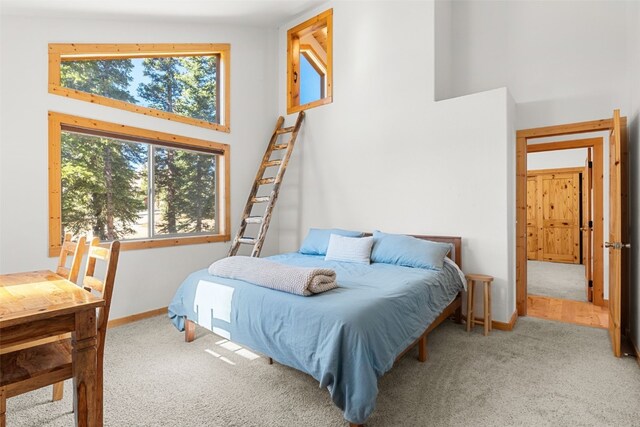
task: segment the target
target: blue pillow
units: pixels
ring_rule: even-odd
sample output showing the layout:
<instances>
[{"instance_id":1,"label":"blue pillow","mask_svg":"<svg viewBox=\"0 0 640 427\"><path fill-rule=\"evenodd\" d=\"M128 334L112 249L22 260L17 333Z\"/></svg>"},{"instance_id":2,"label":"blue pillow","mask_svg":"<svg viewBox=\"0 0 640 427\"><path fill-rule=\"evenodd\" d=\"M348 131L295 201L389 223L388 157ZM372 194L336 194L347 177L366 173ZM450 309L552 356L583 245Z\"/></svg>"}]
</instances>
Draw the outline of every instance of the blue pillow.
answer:
<instances>
[{"instance_id":1,"label":"blue pillow","mask_svg":"<svg viewBox=\"0 0 640 427\"><path fill-rule=\"evenodd\" d=\"M450 245L446 243L441 243L424 240L404 235L387 234L375 230L373 234L374 242L371 257L371 262L394 264L403 266L421 268L439 270L443 268L444 259L451 249Z\"/></svg>"},{"instance_id":2,"label":"blue pillow","mask_svg":"<svg viewBox=\"0 0 640 427\"><path fill-rule=\"evenodd\" d=\"M326 255L331 234L335 234L347 237L362 237L364 233L357 231L353 231L338 229L321 229L311 228L309 231L300 248L298 253L310 255Z\"/></svg>"}]
</instances>

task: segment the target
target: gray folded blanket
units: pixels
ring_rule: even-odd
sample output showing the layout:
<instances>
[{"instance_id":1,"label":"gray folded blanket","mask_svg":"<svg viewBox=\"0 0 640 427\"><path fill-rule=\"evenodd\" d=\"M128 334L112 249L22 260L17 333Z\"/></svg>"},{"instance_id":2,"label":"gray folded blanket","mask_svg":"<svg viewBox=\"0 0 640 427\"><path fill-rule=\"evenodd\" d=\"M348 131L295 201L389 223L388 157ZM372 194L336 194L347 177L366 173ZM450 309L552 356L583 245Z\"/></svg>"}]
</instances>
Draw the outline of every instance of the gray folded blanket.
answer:
<instances>
[{"instance_id":1,"label":"gray folded blanket","mask_svg":"<svg viewBox=\"0 0 640 427\"><path fill-rule=\"evenodd\" d=\"M310 268L287 265L261 258L242 256L234 256L219 260L210 265L208 272L212 275L245 281L256 285L303 296L307 296L327 291L338 287L336 280L336 272L330 269L318 268Z\"/></svg>"}]
</instances>

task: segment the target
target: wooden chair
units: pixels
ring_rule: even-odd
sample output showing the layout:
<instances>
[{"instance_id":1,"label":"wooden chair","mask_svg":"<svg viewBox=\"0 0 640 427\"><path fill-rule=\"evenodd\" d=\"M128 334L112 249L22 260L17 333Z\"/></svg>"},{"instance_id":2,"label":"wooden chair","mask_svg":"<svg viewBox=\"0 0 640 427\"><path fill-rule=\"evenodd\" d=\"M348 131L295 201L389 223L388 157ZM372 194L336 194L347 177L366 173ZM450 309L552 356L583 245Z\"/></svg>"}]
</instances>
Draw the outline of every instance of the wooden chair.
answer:
<instances>
[{"instance_id":1,"label":"wooden chair","mask_svg":"<svg viewBox=\"0 0 640 427\"><path fill-rule=\"evenodd\" d=\"M86 236L81 236L77 242L72 241L72 233L66 233L62 243L57 267L55 273L72 282L77 283L78 276L80 267L85 250L86 242ZM63 340L71 338L71 333L64 334L31 341L25 341L18 344L0 348L0 355L6 354L27 348ZM53 400L58 400L62 397L57 397L56 389L54 388ZM71 266L67 267L68 258L72 256Z\"/></svg>"},{"instance_id":2,"label":"wooden chair","mask_svg":"<svg viewBox=\"0 0 640 427\"><path fill-rule=\"evenodd\" d=\"M66 233L62 245L57 268L55 273L77 284L77 280L82 259L85 250L86 238L85 236L81 236L77 242L72 242L72 233ZM73 256L71 265L68 269L66 265L68 256Z\"/></svg>"},{"instance_id":3,"label":"wooden chair","mask_svg":"<svg viewBox=\"0 0 640 427\"><path fill-rule=\"evenodd\" d=\"M28 392L49 385L54 385L54 400L60 400L63 395L63 381L73 378L72 365L72 347L71 338L31 347L0 355L0 427L4 427L4 416L7 398ZM105 306L98 309L97 318L97 365L98 373L97 384L98 390L102 390L103 384L103 359L107 325L120 248L120 241L113 241L109 248L99 247L99 238L94 238L90 244L83 285L86 290L99 293L105 301ZM97 260L105 261L107 265L104 282L95 277L95 269ZM103 413L102 393L98 393L99 399L97 403L99 425L102 425Z\"/></svg>"}]
</instances>

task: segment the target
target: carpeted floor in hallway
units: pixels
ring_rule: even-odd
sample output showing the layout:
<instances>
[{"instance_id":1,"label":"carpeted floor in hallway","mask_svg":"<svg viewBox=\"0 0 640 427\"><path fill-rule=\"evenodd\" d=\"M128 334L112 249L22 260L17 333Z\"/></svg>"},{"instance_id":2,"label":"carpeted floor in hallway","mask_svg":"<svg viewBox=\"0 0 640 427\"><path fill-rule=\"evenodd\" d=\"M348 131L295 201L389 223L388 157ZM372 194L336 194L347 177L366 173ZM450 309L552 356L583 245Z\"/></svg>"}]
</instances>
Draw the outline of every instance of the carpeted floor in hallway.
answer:
<instances>
[{"instance_id":1,"label":"carpeted floor in hallway","mask_svg":"<svg viewBox=\"0 0 640 427\"><path fill-rule=\"evenodd\" d=\"M570 264L539 261L527 261L527 287L528 294L545 296L578 301L588 302L585 289L585 269L584 265L578 264Z\"/></svg>"},{"instance_id":2,"label":"carpeted floor in hallway","mask_svg":"<svg viewBox=\"0 0 640 427\"><path fill-rule=\"evenodd\" d=\"M410 353L380 380L377 407L366 426L610 426L637 425L640 421L640 370L634 359L616 359L611 354L607 331L531 318L520 318L513 332L493 331L489 337L482 336L479 328L467 335L463 326L447 321L429 336L429 360L422 365L415 360L416 352ZM105 367L105 426L151 426L199 427L206 426L346 426L342 414L332 403L326 390L320 388L311 377L277 363L270 366L264 358L253 358L251 353L199 328L197 339L188 345L166 317L160 316L113 329L108 332ZM63 401L50 403L51 387L9 399L7 409L7 427L73 426L71 382L66 381Z\"/></svg>"}]
</instances>

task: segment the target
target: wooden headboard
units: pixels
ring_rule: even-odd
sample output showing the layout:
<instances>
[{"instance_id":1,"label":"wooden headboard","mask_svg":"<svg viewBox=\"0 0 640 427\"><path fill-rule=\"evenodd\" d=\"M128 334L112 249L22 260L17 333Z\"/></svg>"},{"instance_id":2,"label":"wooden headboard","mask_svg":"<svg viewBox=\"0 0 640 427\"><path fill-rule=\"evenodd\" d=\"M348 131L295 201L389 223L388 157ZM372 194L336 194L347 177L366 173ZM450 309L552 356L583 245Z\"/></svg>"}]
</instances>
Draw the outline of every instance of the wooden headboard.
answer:
<instances>
[{"instance_id":1,"label":"wooden headboard","mask_svg":"<svg viewBox=\"0 0 640 427\"><path fill-rule=\"evenodd\" d=\"M461 247L462 239L461 237L445 236L414 235L413 235L409 235L411 236L420 239L443 243L448 243L454 245L454 251L449 253L447 256L451 259L462 269L462 256ZM372 235L371 233L365 233L366 237Z\"/></svg>"}]
</instances>

